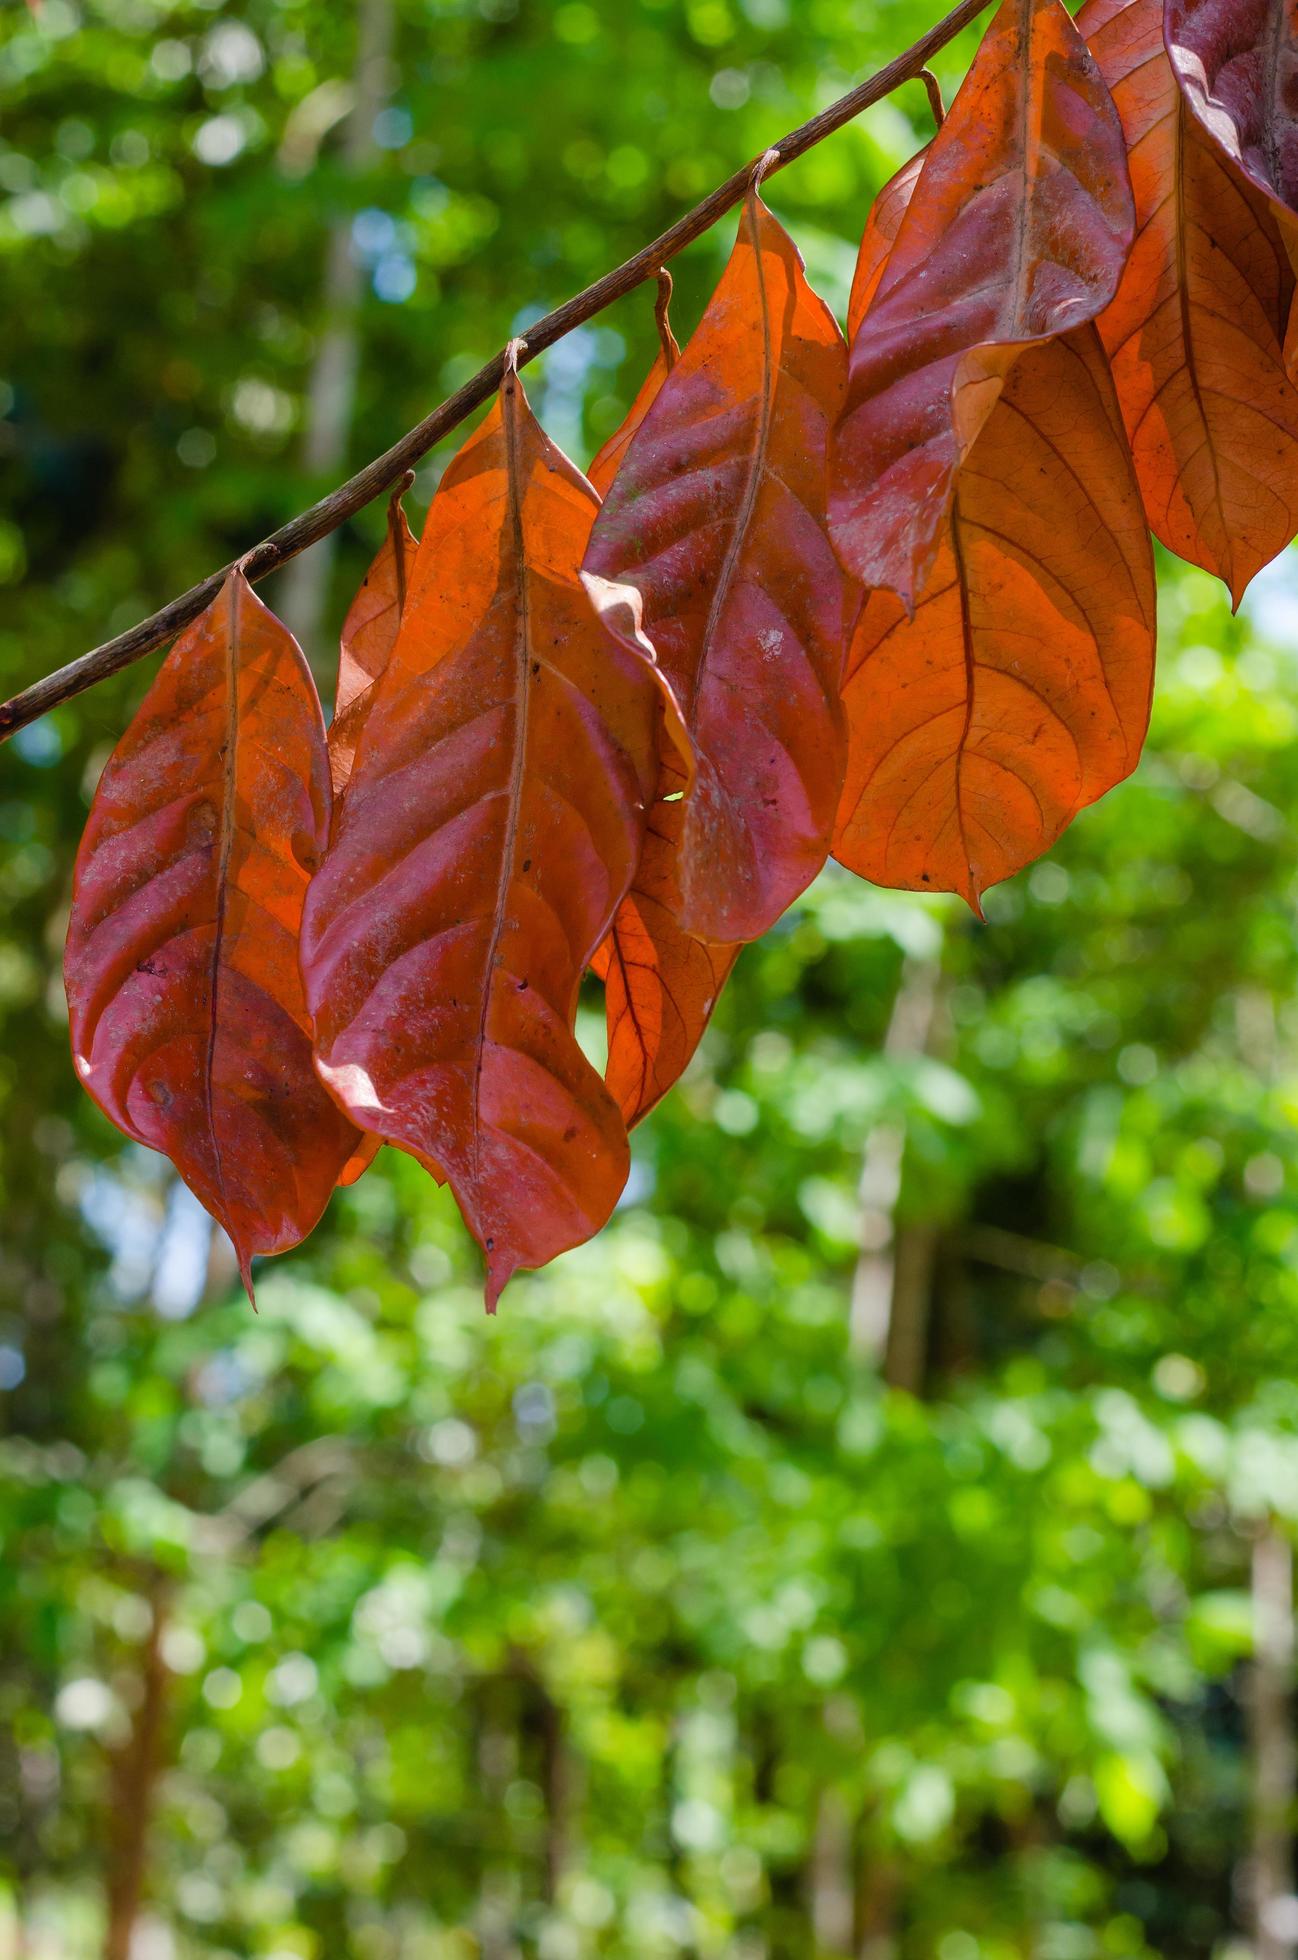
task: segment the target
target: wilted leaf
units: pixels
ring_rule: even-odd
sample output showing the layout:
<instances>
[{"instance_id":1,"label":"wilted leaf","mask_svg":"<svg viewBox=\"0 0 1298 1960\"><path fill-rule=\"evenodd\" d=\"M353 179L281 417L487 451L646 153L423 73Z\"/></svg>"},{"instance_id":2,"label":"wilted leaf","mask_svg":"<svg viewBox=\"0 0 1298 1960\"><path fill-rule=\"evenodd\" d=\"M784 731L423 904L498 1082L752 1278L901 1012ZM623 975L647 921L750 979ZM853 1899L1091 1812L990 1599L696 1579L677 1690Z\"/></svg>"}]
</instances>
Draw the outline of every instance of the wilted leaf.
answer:
<instances>
[{"instance_id":1,"label":"wilted leaf","mask_svg":"<svg viewBox=\"0 0 1298 1960\"><path fill-rule=\"evenodd\" d=\"M834 850L844 864L881 884L957 890L977 908L981 891L1045 850L1073 815L1133 768L1147 724L1153 660L1153 574L1145 525L1115 396L1091 317L1116 286L1131 219L1120 126L1095 66L1058 0L1007 0L923 164L895 177L863 240L848 406L835 439L831 495L836 541L850 566L876 586L859 619L845 672L850 752Z\"/></svg>"},{"instance_id":2,"label":"wilted leaf","mask_svg":"<svg viewBox=\"0 0 1298 1960\"><path fill-rule=\"evenodd\" d=\"M1237 604L1249 580L1298 532L1298 397L1284 366L1283 347L1294 282L1270 200L1210 140L1178 87L1164 48L1162 0L1091 0L1078 21L1114 94L1128 144L1136 208L1136 238L1116 297L1100 318L1150 524L1161 543L1224 580Z\"/></svg>"},{"instance_id":3,"label":"wilted leaf","mask_svg":"<svg viewBox=\"0 0 1298 1960\"><path fill-rule=\"evenodd\" d=\"M1298 30L1291 8L1278 0L1167 0L1164 18L1165 45L1188 106L1213 143L1237 165L1253 185L1289 216L1298 208Z\"/></svg>"},{"instance_id":4,"label":"wilted leaf","mask_svg":"<svg viewBox=\"0 0 1298 1960\"><path fill-rule=\"evenodd\" d=\"M907 161L878 194L869 211L858 254L848 306L848 344L855 339L884 271L901 222L908 207L927 155L927 148Z\"/></svg>"},{"instance_id":5,"label":"wilted leaf","mask_svg":"<svg viewBox=\"0 0 1298 1960\"><path fill-rule=\"evenodd\" d=\"M1112 387L1095 329L1087 327L1020 354L966 463L934 566L910 619L894 594L876 591L866 601L849 654L844 694L852 740L834 855L879 885L956 890L977 909L980 893L1048 848L1075 813L1135 767L1148 716L1153 670L1154 585L1148 542Z\"/></svg>"},{"instance_id":6,"label":"wilted leaf","mask_svg":"<svg viewBox=\"0 0 1298 1960\"><path fill-rule=\"evenodd\" d=\"M387 667L396 641L417 546L404 513L401 496L414 477L411 471L389 499L387 533L352 603L342 629L334 714L327 736L334 796L340 799L352 769L357 741L373 700L375 686Z\"/></svg>"},{"instance_id":7,"label":"wilted leaf","mask_svg":"<svg viewBox=\"0 0 1298 1960\"><path fill-rule=\"evenodd\" d=\"M684 931L679 923L678 865L683 806L680 790L684 773L667 763L650 816L634 884L618 908L612 929L592 964L605 986L608 1039L607 1085L620 1104L628 1129L641 1120L677 1081L694 1054L741 947L707 943Z\"/></svg>"},{"instance_id":8,"label":"wilted leaf","mask_svg":"<svg viewBox=\"0 0 1298 1960\"><path fill-rule=\"evenodd\" d=\"M680 703L694 749L694 783L686 791L679 841L680 925L696 936L723 944L757 937L810 882L825 858L841 776L844 734L838 699L844 636L844 583L825 534L825 456L828 432L841 398L845 348L832 316L808 286L797 248L752 191L746 201L732 258L694 336L658 392L624 456L595 527L585 565L593 574L636 587L644 601L644 627Z\"/></svg>"},{"instance_id":9,"label":"wilted leaf","mask_svg":"<svg viewBox=\"0 0 1298 1960\"><path fill-rule=\"evenodd\" d=\"M958 468L976 439L1018 350L1094 319L1115 292L1133 232L1132 202L1121 127L1096 65L1059 0L1006 0L986 34L973 67L928 151L883 270L852 343L846 406L834 441L830 526L843 563L865 586L889 588L910 604L941 546ZM884 196L905 196L904 171Z\"/></svg>"},{"instance_id":10,"label":"wilted leaf","mask_svg":"<svg viewBox=\"0 0 1298 1960\"><path fill-rule=\"evenodd\" d=\"M314 1226L359 1139L320 1085L312 1067L310 1027L298 971L298 933L308 878L327 842L330 796L324 725L313 683L298 645L235 571L211 606L177 642L101 777L77 863L65 967L76 1068L90 1094L127 1135L168 1155L185 1181L230 1234L251 1294L250 1258L297 1244Z\"/></svg>"},{"instance_id":11,"label":"wilted leaf","mask_svg":"<svg viewBox=\"0 0 1298 1960\"><path fill-rule=\"evenodd\" d=\"M588 479L601 499L605 497L632 440L657 396L665 379L679 358L679 348L670 324L669 307L671 288L670 275L663 272L660 276L660 296L656 310L660 337L660 349L631 407L623 421L598 451L587 472Z\"/></svg>"},{"instance_id":12,"label":"wilted leaf","mask_svg":"<svg viewBox=\"0 0 1298 1960\"><path fill-rule=\"evenodd\" d=\"M608 1051L605 1080L621 1107L628 1129L638 1122L676 1082L693 1055L739 948L714 946L687 933L680 925L679 856L686 777L674 745L664 730L658 787L633 885L617 909L612 928L591 964L605 988ZM591 463L589 477L596 490L604 495L635 433L680 354L667 320L666 292L658 305L663 346L624 421Z\"/></svg>"},{"instance_id":13,"label":"wilted leaf","mask_svg":"<svg viewBox=\"0 0 1298 1960\"><path fill-rule=\"evenodd\" d=\"M330 854L312 886L304 930L303 967L318 1026L319 1068L332 1089L361 1125L442 1167L487 1258L489 1305L518 1266L536 1266L591 1235L606 1219L625 1181L629 1158L621 1115L573 1036L579 981L634 873L655 778L659 691L650 651L629 622L614 640L593 612L577 572L597 505L587 483L537 426L513 372L488 417L447 469L425 525L397 644L373 702Z\"/></svg>"}]
</instances>

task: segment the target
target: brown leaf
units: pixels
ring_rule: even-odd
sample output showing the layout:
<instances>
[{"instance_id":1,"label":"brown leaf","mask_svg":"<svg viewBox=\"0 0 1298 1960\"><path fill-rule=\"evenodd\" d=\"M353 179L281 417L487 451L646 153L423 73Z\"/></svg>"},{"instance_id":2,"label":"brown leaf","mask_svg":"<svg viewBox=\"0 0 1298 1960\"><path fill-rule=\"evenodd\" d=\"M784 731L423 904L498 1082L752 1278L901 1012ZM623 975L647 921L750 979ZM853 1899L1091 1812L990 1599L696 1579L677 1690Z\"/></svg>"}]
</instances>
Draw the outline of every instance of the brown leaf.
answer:
<instances>
[{"instance_id":1,"label":"brown leaf","mask_svg":"<svg viewBox=\"0 0 1298 1960\"><path fill-rule=\"evenodd\" d=\"M601 499L605 498L626 452L667 376L679 358L679 350L669 320L670 276L664 272L659 275L663 283L657 313L661 345L659 352L624 420L598 451L587 472L588 479Z\"/></svg>"},{"instance_id":2,"label":"brown leaf","mask_svg":"<svg viewBox=\"0 0 1298 1960\"><path fill-rule=\"evenodd\" d=\"M314 1226L359 1139L319 1084L312 1063L310 1026L298 971L298 932L309 875L327 842L330 797L324 726L313 683L298 645L236 572L172 650L101 778L77 861L65 965L74 1055L81 1081L108 1116L129 1136L168 1155L185 1181L230 1234L251 1296L250 1258L297 1244Z\"/></svg>"},{"instance_id":3,"label":"brown leaf","mask_svg":"<svg viewBox=\"0 0 1298 1960\"><path fill-rule=\"evenodd\" d=\"M387 667L395 645L417 547L402 506L402 494L414 479L411 471L390 497L386 536L350 607L342 630L334 715L327 735L334 796L340 799L352 770L356 746L374 697L374 688Z\"/></svg>"},{"instance_id":4,"label":"brown leaf","mask_svg":"<svg viewBox=\"0 0 1298 1960\"><path fill-rule=\"evenodd\" d=\"M826 854L841 775L844 733L838 698L844 640L845 587L825 534L825 457L828 431L841 398L845 348L833 318L808 285L796 247L753 191L747 198L733 255L701 323L645 414L610 485L585 561L591 574L634 587L644 599L644 627L680 703L693 746L693 774L679 826L680 926L698 938L725 944L756 937L775 921L817 872Z\"/></svg>"},{"instance_id":5,"label":"brown leaf","mask_svg":"<svg viewBox=\"0 0 1298 1960\"><path fill-rule=\"evenodd\" d=\"M605 985L608 1052L605 1079L622 1110L628 1129L638 1123L676 1083L694 1054L741 947L718 946L697 938L680 928L678 874L684 773L669 761L664 765L632 888L619 906L610 932L591 964Z\"/></svg>"},{"instance_id":6,"label":"brown leaf","mask_svg":"<svg viewBox=\"0 0 1298 1960\"><path fill-rule=\"evenodd\" d=\"M1298 210L1298 30L1287 0L1167 0L1164 18L1165 45L1188 106L1215 145L1236 163L1257 189L1288 213Z\"/></svg>"},{"instance_id":7,"label":"brown leaf","mask_svg":"<svg viewBox=\"0 0 1298 1960\"><path fill-rule=\"evenodd\" d=\"M848 345L854 341L885 269L896 235L909 204L927 155L927 147L901 167L877 195L868 215L859 250L848 306Z\"/></svg>"},{"instance_id":8,"label":"brown leaf","mask_svg":"<svg viewBox=\"0 0 1298 1960\"><path fill-rule=\"evenodd\" d=\"M1017 351L1094 319L1116 290L1133 231L1132 200L1121 127L1097 67L1059 0L1004 0L984 38L972 69L928 151L881 275L853 340L846 407L835 437L831 475L831 530L842 562L866 587L887 587L910 605L942 544L958 470L989 414Z\"/></svg>"},{"instance_id":9,"label":"brown leaf","mask_svg":"<svg viewBox=\"0 0 1298 1960\"><path fill-rule=\"evenodd\" d=\"M1113 92L1128 145L1136 205L1136 238L1117 295L1098 321L1115 379L1149 522L1163 545L1225 580L1237 604L1248 582L1298 532L1298 396L1284 365L1283 343L1295 285L1270 200L1221 154L1188 106L1164 50L1162 0L1090 0L1078 21Z\"/></svg>"},{"instance_id":10,"label":"brown leaf","mask_svg":"<svg viewBox=\"0 0 1298 1960\"><path fill-rule=\"evenodd\" d=\"M591 963L605 987L608 1054L604 1081L621 1106L628 1129L638 1123L674 1084L695 1052L739 948L714 946L684 931L678 922L681 905L678 871L686 775L674 741L663 729L658 787L633 885L619 906L609 933ZM659 322L664 344L624 421L604 445L590 466L589 477L596 490L605 495L633 438L679 355L667 318L666 291L659 304Z\"/></svg>"},{"instance_id":11,"label":"brown leaf","mask_svg":"<svg viewBox=\"0 0 1298 1960\"><path fill-rule=\"evenodd\" d=\"M395 651L376 692L332 847L311 889L303 937L303 971L317 1020L319 1069L332 1089L361 1125L441 1166L486 1257L489 1307L518 1266L536 1266L592 1235L610 1214L629 1168L625 1129L617 1108L573 1036L579 982L634 872L656 773L655 725L660 694L651 651L628 622L615 640L595 616L577 573L597 504L587 483L535 423L516 373L508 373L494 409L447 469L426 521ZM616 602L630 616L633 593Z\"/></svg>"},{"instance_id":12,"label":"brown leaf","mask_svg":"<svg viewBox=\"0 0 1298 1960\"><path fill-rule=\"evenodd\" d=\"M964 464L934 564L911 618L895 595L879 590L866 601L849 654L845 692L851 746L834 855L880 885L956 890L978 910L980 893L1048 848L1075 813L1135 767L1148 716L1153 670L1154 588L1149 546L1114 393L1096 331L1089 325L1020 354Z\"/></svg>"}]
</instances>

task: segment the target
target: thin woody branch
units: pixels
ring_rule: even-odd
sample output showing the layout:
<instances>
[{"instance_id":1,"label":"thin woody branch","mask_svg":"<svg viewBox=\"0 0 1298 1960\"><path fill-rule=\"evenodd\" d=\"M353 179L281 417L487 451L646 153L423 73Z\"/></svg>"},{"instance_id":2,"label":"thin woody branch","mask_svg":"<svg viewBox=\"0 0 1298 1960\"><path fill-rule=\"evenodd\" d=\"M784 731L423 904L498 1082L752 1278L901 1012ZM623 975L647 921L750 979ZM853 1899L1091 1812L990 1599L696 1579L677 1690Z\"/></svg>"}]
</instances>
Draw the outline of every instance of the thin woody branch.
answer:
<instances>
[{"instance_id":1,"label":"thin woody branch","mask_svg":"<svg viewBox=\"0 0 1298 1960\"><path fill-rule=\"evenodd\" d=\"M530 327L517 360L522 365L647 280L656 278L663 264L704 233L746 195L758 161L765 178L790 163L905 82L924 75L928 61L984 10L990 0L961 0L957 6L909 48L872 77L780 140L764 158L745 164L655 240ZM459 389L390 448L338 488L242 555L238 561L250 583L264 578L342 524L400 479L404 473L498 389L507 355L503 348ZM212 601L231 568L228 564L130 629L66 665L0 705L0 742L62 703L169 642Z\"/></svg>"}]
</instances>

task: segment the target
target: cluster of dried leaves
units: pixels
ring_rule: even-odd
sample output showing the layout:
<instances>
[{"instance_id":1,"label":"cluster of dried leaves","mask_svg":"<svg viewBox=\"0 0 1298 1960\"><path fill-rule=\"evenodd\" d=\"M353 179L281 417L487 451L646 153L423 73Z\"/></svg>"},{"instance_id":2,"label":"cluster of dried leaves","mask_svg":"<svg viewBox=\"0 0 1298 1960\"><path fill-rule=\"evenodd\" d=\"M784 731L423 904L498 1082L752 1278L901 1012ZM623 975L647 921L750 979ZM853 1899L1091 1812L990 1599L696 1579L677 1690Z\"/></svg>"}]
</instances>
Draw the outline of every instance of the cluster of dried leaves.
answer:
<instances>
[{"instance_id":1,"label":"cluster of dried leaves","mask_svg":"<svg viewBox=\"0 0 1298 1960\"><path fill-rule=\"evenodd\" d=\"M1132 770L1145 733L1154 667L1154 581L1149 533L1240 592L1298 530L1298 331L1292 321L1298 241L1298 34L1283 0L1160 0L1088 0L1076 27L1059 0L1005 0L939 134L883 191L868 219L851 299L848 345L753 181L726 272L683 354L669 337L624 426L582 475L536 424L511 359L495 406L446 471L417 544L395 499L388 538L349 613L329 733L302 652L238 573L174 649L102 777L79 858L66 967L75 1059L86 1088L127 1135L163 1151L232 1237L247 1281L252 1256L295 1245L385 1140L449 1183L486 1258L489 1306L517 1267L536 1267L600 1229L628 1174L627 1133L686 1067L741 945L765 932L813 878L828 854L879 884L978 894L1046 850L1075 814ZM606 987L609 1063L601 1081L573 1034L579 986L592 967Z\"/></svg>"}]
</instances>

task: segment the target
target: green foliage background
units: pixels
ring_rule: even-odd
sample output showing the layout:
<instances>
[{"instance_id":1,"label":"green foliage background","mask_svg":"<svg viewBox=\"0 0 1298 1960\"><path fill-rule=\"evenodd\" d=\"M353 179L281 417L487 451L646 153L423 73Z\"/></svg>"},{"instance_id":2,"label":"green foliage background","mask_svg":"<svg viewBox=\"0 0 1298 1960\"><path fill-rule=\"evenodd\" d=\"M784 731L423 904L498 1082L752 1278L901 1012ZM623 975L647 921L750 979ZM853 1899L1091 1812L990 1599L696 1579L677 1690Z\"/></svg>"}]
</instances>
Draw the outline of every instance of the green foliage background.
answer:
<instances>
[{"instance_id":1,"label":"green foliage background","mask_svg":"<svg viewBox=\"0 0 1298 1960\"><path fill-rule=\"evenodd\" d=\"M689 1080L637 1134L630 1195L599 1242L512 1286L492 1323L450 1198L388 1152L304 1248L263 1271L256 1319L163 1163L125 1145L79 1094L68 1059L58 966L72 858L99 767L147 681L137 668L23 734L0 759L0 1951L41 1960L97 1953L121 1818L111 1778L138 1720L152 1627L167 1688L137 1960L394 1960L851 1954L958 1960L1243 1953L1251 1542L1298 1516L1295 831L1298 680L1289 565L1267 574L1236 620L1209 579L1166 561L1155 730L1141 770L973 921L953 902L876 892L833 870L740 968ZM640 244L731 169L915 37L932 17L911 0L396 0L395 69L374 163L349 175L339 147L356 40L352 6L301 0L10 0L0 11L0 686L6 694L140 616L278 524L322 488L297 466L329 226L349 216L366 271L353 462L386 446L513 332ZM769 193L840 312L871 191L930 131L915 84L776 179ZM876 1356L848 1339L863 1155L882 1124L906 1141L893 1245L926 1270L923 1394L883 1388ZM648 291L542 359L526 379L550 432L584 462L621 416L654 346ZM925 1052L883 1049L899 988L936 984L939 1005ZM730 241L726 224L678 267L677 332L692 326ZM330 613L334 628L382 528L374 509L343 534ZM949 91L970 55L968 38L939 64Z\"/></svg>"}]
</instances>

